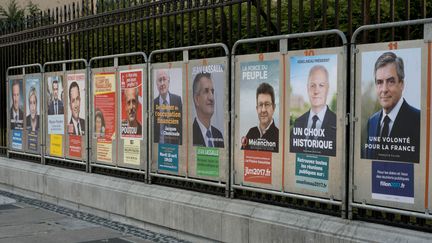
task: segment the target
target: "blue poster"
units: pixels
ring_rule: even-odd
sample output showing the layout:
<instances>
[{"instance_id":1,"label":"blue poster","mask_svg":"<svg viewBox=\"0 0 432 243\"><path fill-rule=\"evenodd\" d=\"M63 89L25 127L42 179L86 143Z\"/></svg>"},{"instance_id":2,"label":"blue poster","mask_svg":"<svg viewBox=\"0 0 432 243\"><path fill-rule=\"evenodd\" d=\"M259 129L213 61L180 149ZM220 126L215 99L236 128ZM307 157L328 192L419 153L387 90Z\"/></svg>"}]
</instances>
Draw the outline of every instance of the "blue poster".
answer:
<instances>
[{"instance_id":1,"label":"blue poster","mask_svg":"<svg viewBox=\"0 0 432 243\"><path fill-rule=\"evenodd\" d=\"M12 144L11 144L13 149L22 149L22 130L12 130Z\"/></svg>"},{"instance_id":2,"label":"blue poster","mask_svg":"<svg viewBox=\"0 0 432 243\"><path fill-rule=\"evenodd\" d=\"M158 169L161 170L165 170L169 171L178 172L178 145L166 144L159 144L158 147Z\"/></svg>"},{"instance_id":3,"label":"blue poster","mask_svg":"<svg viewBox=\"0 0 432 243\"><path fill-rule=\"evenodd\" d=\"M390 201L414 204L414 165L410 163L400 163L386 162L372 161L372 199L374 199Z\"/></svg>"}]
</instances>

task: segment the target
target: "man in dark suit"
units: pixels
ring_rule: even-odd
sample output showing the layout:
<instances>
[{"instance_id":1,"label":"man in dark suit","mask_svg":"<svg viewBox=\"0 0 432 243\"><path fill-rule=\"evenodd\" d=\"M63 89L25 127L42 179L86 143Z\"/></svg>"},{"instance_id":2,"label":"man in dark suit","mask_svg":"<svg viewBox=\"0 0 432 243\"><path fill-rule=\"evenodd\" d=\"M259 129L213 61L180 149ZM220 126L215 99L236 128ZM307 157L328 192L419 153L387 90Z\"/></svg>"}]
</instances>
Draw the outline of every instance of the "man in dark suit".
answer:
<instances>
[{"instance_id":1,"label":"man in dark suit","mask_svg":"<svg viewBox=\"0 0 432 243\"><path fill-rule=\"evenodd\" d=\"M24 113L20 106L21 93L21 89L20 84L21 80L13 80L12 83L12 103L13 103L10 109L10 115L11 129L13 130L17 129L18 130L22 130L23 128L23 123Z\"/></svg>"},{"instance_id":2,"label":"man in dark suit","mask_svg":"<svg viewBox=\"0 0 432 243\"><path fill-rule=\"evenodd\" d=\"M273 87L267 83L261 83L258 87L256 93L256 101L257 103L256 108L259 122L258 126L250 128L248 132L245 137L242 137L242 145L241 149L250 150L268 151L273 152L278 152L279 133L279 129L275 125L273 117L274 112L276 107L275 100L275 96Z\"/></svg>"},{"instance_id":3,"label":"man in dark suit","mask_svg":"<svg viewBox=\"0 0 432 243\"><path fill-rule=\"evenodd\" d=\"M58 99L59 85L59 84L58 80L53 80L52 82L52 86L53 98L49 105L48 110L48 115L60 115L64 114L64 108L63 103L62 101Z\"/></svg>"},{"instance_id":4,"label":"man in dark suit","mask_svg":"<svg viewBox=\"0 0 432 243\"><path fill-rule=\"evenodd\" d=\"M377 60L375 64L375 86L378 99L382 109L374 114L368 119L367 128L367 141L363 148L363 158L410 162L419 162L420 138L420 111L414 107L410 106L402 96L405 81L404 66L403 59L397 56L392 52L384 52Z\"/></svg>"},{"instance_id":5,"label":"man in dark suit","mask_svg":"<svg viewBox=\"0 0 432 243\"><path fill-rule=\"evenodd\" d=\"M182 145L182 101L180 96L173 94L169 92L170 78L168 74L168 70L164 69L156 70L156 78L155 82L159 93L159 96L154 99L154 109L155 113L154 120L154 143L175 144ZM169 113L177 115L174 117L164 117L164 115Z\"/></svg>"},{"instance_id":6,"label":"man in dark suit","mask_svg":"<svg viewBox=\"0 0 432 243\"><path fill-rule=\"evenodd\" d=\"M326 103L329 87L329 77L327 69L321 65L315 65L310 69L308 79L307 88L311 109L295 120L291 133L290 152L295 153L310 153L331 156L336 156L336 114L330 110Z\"/></svg>"},{"instance_id":7,"label":"man in dark suit","mask_svg":"<svg viewBox=\"0 0 432 243\"><path fill-rule=\"evenodd\" d=\"M80 91L78 83L74 81L75 82L72 82L69 88L69 104L72 115L71 119L69 123L68 130L69 134L76 135L85 135L85 120L79 117L80 109L80 102L81 100L80 95Z\"/></svg>"},{"instance_id":8,"label":"man in dark suit","mask_svg":"<svg viewBox=\"0 0 432 243\"><path fill-rule=\"evenodd\" d=\"M193 83L193 97L196 113L197 115L194 120L193 127L193 146L214 147L223 148L224 144L223 135L218 129L211 125L211 119L214 113L214 88L210 73L198 73L195 77Z\"/></svg>"}]
</instances>

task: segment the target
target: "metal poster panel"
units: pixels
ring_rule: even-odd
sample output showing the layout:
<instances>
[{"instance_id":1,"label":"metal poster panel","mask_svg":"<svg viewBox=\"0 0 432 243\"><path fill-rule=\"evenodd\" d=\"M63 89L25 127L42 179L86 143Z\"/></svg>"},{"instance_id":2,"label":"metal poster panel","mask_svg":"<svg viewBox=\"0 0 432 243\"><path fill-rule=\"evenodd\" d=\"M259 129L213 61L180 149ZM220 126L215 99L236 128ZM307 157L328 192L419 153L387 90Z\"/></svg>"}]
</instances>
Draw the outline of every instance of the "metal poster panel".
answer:
<instances>
[{"instance_id":1,"label":"metal poster panel","mask_svg":"<svg viewBox=\"0 0 432 243\"><path fill-rule=\"evenodd\" d=\"M40 107L41 101L41 81L40 77L27 77L26 80L26 110L26 122L25 122L27 138L26 147L26 151L34 153L38 153L40 148L40 141L41 135L40 131L42 126L40 117L41 111Z\"/></svg>"},{"instance_id":2,"label":"metal poster panel","mask_svg":"<svg viewBox=\"0 0 432 243\"><path fill-rule=\"evenodd\" d=\"M229 100L228 87L228 59L225 57L207 59L191 60L188 65L188 73L189 99L189 111L188 122L189 136L193 139L189 139L189 161L193 161L190 165L189 176L199 178L203 178L209 180L226 181L229 163L227 163L228 159L229 144L228 123L229 118L228 107Z\"/></svg>"},{"instance_id":3,"label":"metal poster panel","mask_svg":"<svg viewBox=\"0 0 432 243\"><path fill-rule=\"evenodd\" d=\"M183 125L185 117L184 115L186 111L184 98L187 90L183 88L184 77L185 73L183 69L183 62L176 62L174 63L169 63L153 64L150 71L151 77L151 91L151 104L153 115L151 128L152 130L152 163L151 167L153 171L157 170L164 173L180 175L185 175L187 170L186 157L187 152L182 147L186 137Z\"/></svg>"},{"instance_id":4,"label":"metal poster panel","mask_svg":"<svg viewBox=\"0 0 432 243\"><path fill-rule=\"evenodd\" d=\"M146 65L139 64L141 65L123 66L118 67L118 84L121 92L118 93L118 103L120 108L118 112L119 122L120 139L119 140L117 164L123 167L145 170L147 169L147 139L142 139L147 137L147 84Z\"/></svg>"},{"instance_id":5,"label":"metal poster panel","mask_svg":"<svg viewBox=\"0 0 432 243\"><path fill-rule=\"evenodd\" d=\"M10 148L14 150L24 150L23 143L24 118L24 108L25 110L24 101L24 86L22 78L17 78L15 79L9 79L9 97L10 110L9 108L10 128L11 140Z\"/></svg>"},{"instance_id":6,"label":"metal poster panel","mask_svg":"<svg viewBox=\"0 0 432 243\"><path fill-rule=\"evenodd\" d=\"M66 87L67 99L65 103L67 104L67 118L66 122L67 122L66 128L68 136L68 155L73 158L77 158L80 159L84 158L85 150L85 136L89 130L86 126L86 74L83 72L79 72L75 73L66 73Z\"/></svg>"},{"instance_id":7,"label":"metal poster panel","mask_svg":"<svg viewBox=\"0 0 432 243\"><path fill-rule=\"evenodd\" d=\"M423 211L425 207L425 157L426 102L427 90L421 87L426 87L427 48L423 40L371 44L358 46L359 51L356 56L356 104L356 116L359 120L355 128L354 181L355 187L353 200L377 205L419 211Z\"/></svg>"},{"instance_id":8,"label":"metal poster panel","mask_svg":"<svg viewBox=\"0 0 432 243\"><path fill-rule=\"evenodd\" d=\"M343 47L290 51L286 58L287 67L286 104L286 119L289 126L286 130L286 152L284 170L284 190L288 192L336 200L342 200L342 189L341 185L345 174L344 170L345 152L345 140L345 125L344 121L345 113L345 102L346 72L345 53Z\"/></svg>"},{"instance_id":9,"label":"metal poster panel","mask_svg":"<svg viewBox=\"0 0 432 243\"><path fill-rule=\"evenodd\" d=\"M283 93L282 56L278 53L270 53L266 54L237 56L236 71L236 104L235 143L235 184L241 183L258 187L281 190L282 164L281 157L282 145L281 140L282 136L281 133L284 124L281 124L281 117L283 109L282 98Z\"/></svg>"},{"instance_id":10,"label":"metal poster panel","mask_svg":"<svg viewBox=\"0 0 432 243\"><path fill-rule=\"evenodd\" d=\"M113 152L115 148L112 141L116 139L116 123L117 119L116 106L116 72L107 72L105 73L95 73L93 78L94 110L94 120L95 128L93 136L96 138L96 157L97 161L112 163L113 161Z\"/></svg>"}]
</instances>

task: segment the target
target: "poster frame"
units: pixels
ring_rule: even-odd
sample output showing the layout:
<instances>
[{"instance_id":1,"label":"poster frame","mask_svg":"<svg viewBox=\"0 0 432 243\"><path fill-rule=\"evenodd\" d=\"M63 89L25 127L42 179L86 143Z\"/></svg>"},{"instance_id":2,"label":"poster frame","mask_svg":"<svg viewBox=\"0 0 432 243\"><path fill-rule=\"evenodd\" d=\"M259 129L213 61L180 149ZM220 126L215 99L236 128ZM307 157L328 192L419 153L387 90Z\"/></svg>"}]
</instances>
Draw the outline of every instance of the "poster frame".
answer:
<instances>
[{"instance_id":1,"label":"poster frame","mask_svg":"<svg viewBox=\"0 0 432 243\"><path fill-rule=\"evenodd\" d=\"M182 47L165 49L155 50L150 53L148 62L149 66L148 71L148 76L149 92L153 92L152 72L153 70L152 65L152 59L155 55L160 54L170 53L177 52L182 52L183 56L181 61L185 64L189 64L189 51L193 50L208 49L217 49L215 48L223 49L225 55L220 55L222 56L229 57L230 56L228 47L223 43L214 43L210 44L198 45ZM229 190L230 183L228 182L231 171L228 169L226 170L227 176L226 174L227 182L217 181L210 181L197 179L189 177L188 167L188 163L191 162L186 159L186 172L184 176L179 176L154 172L150 171L151 162L148 169L150 182L152 177L156 177L172 179L183 181L191 182L213 186L218 187L225 188L225 196L228 197L230 196L230 188ZM153 154L153 122L149 122L150 126L149 127L150 140L149 145L149 158L152 158ZM154 113L152 104L151 100L149 101L150 115L151 119L153 119ZM190 153L189 152L189 143L181 145L183 146L186 145L186 154ZM188 129L186 124L183 132L187 133ZM227 160L228 168L230 168L230 159ZM230 69L229 64L227 64L228 74ZM183 112L187 117L189 114L189 112ZM160 65L164 63L153 63ZM186 67L186 76L188 71ZM189 105L190 101L185 105ZM231 143L228 143L230 147L231 147ZM188 84L186 88L189 89ZM198 59L192 59L195 60L200 60Z\"/></svg>"},{"instance_id":2,"label":"poster frame","mask_svg":"<svg viewBox=\"0 0 432 243\"><path fill-rule=\"evenodd\" d=\"M350 62L351 66L350 75L351 78L350 83L351 84L350 89L351 105L350 110L352 111L348 118L351 125L349 133L350 144L349 153L349 170L348 175L349 179L348 198L348 218L353 220L353 208L358 208L362 209L375 210L384 212L393 213L427 219L432 219L432 217L429 213L429 205L426 205L429 198L425 196L424 212L420 212L399 208L374 205L363 202L354 202L354 193L353 191L356 186L354 184L354 163L356 159L355 156L357 138L354 137L355 133L355 123L359 121L356 110L355 95L357 92L356 88L359 81L356 76L356 60L358 52L357 45L357 39L360 34L365 31L408 26L419 25L423 25L424 29L423 34L423 42L429 45L429 53L432 40L432 18L427 19L423 19L411 20L387 23L382 24L364 25L355 30L351 38L351 53ZM426 168L432 169L429 166L430 161L429 153L426 153ZM431 143L430 139L426 139L426 146L423 147L429 151L431 147ZM430 128L430 110L427 119L426 126ZM426 100L426 106L430 108L431 104L430 98ZM429 178L426 178L426 187L427 189L430 183ZM424 66L431 65L431 60L428 60L428 64L423 64ZM430 86L427 91L431 93ZM430 134L427 134L427 138L430 138ZM371 42L370 44L380 42ZM429 174L430 170L425 172ZM430 72L426 75L430 76ZM430 192L428 197L431 197Z\"/></svg>"},{"instance_id":3,"label":"poster frame","mask_svg":"<svg viewBox=\"0 0 432 243\"><path fill-rule=\"evenodd\" d=\"M232 107L235 107L235 98L236 94L235 85L235 79L236 75L235 71L236 63L236 50L240 45L258 43L273 41L279 41L279 51L281 55L286 55L288 52L289 39L297 38L320 37L320 36L337 35L341 41L344 48L344 61L346 64L347 58L347 39L344 33L337 29L332 29L330 30L318 31L281 35L274 36L243 39L236 41L232 47L231 56L231 80L234 80L231 83L231 103ZM342 190L342 200L340 201L333 200L333 198L328 199L292 193L284 192L283 187L280 191L257 188L250 186L245 186L241 184L236 185L234 182L234 164L231 162L231 193L233 193L235 189L245 190L281 196L285 196L299 199L303 199L318 202L334 205L337 205L341 207L341 217L345 218L347 209L346 206L346 189L347 185L345 177L343 177ZM234 161L234 156L235 150L234 146L231 146L231 160ZM347 163L342 163L342 171L345 172ZM234 121L236 114L232 113L231 121ZM235 124L232 123L231 131L235 131ZM231 135L233 141L235 135L233 132Z\"/></svg>"},{"instance_id":4,"label":"poster frame","mask_svg":"<svg viewBox=\"0 0 432 243\"><path fill-rule=\"evenodd\" d=\"M10 107L9 80L11 78L17 79L18 78L22 79L23 85L23 96L25 96L25 84L26 76L36 77L40 77L40 82L42 82L41 89L43 91L44 70L42 65L38 63L32 63L34 64L21 65L8 67L6 71L6 93L7 91L6 100L6 107ZM9 138L11 132L10 129L10 122L7 122L6 133L7 141L7 157L10 158L12 153L13 154L28 156L34 157L40 159L41 164L44 164L43 152L43 141L40 147L40 153L31 153L26 150L23 142L23 149L18 150L11 147L11 142ZM36 68L41 72L37 73L26 73L26 68ZM21 74L17 75L9 75L10 70L21 70ZM22 141L27 141L23 131L22 136ZM44 114L43 113L43 106L40 106L40 115ZM8 111L6 120L9 121L10 119L10 115ZM43 126L41 126L40 129L43 135L44 131ZM43 94L42 96L42 100L39 104L43 104ZM42 115L39 121L43 120ZM24 126L23 129L24 132Z\"/></svg>"},{"instance_id":5,"label":"poster frame","mask_svg":"<svg viewBox=\"0 0 432 243\"><path fill-rule=\"evenodd\" d=\"M45 155L47 144L46 145L47 137L46 133L47 129L47 123L45 123L45 118L43 118L43 126L45 129L43 135L43 145L45 146L43 150L44 156L44 164L46 159L50 159L64 162L73 164L84 165L87 173L89 171L88 160L88 151L89 147L88 142L88 132L84 137L85 144L83 153L82 160L77 160L77 158L70 158L68 155L67 157L65 152L66 142L66 138L70 138L68 134L63 134L63 142L62 140L63 148L63 157L58 157L47 155ZM53 71L56 73L62 73L65 78L69 73L78 72L85 72L85 82L87 83L85 89L88 90L88 74L89 70L88 67L88 63L86 59L81 58L77 59L64 60L48 62L44 63L43 68L45 75L48 66L61 65L61 71ZM80 64L80 63L84 64L85 69L68 69L68 63L70 67L72 67L76 64ZM45 102L46 91L47 88L44 75L43 87L42 92L43 101ZM86 119L86 126L88 126L88 103L87 101L85 105ZM89 96L87 91L85 95L85 100L88 101ZM64 79L63 87L65 87L65 83L68 81ZM47 114L43 113L44 117Z\"/></svg>"},{"instance_id":6,"label":"poster frame","mask_svg":"<svg viewBox=\"0 0 432 243\"><path fill-rule=\"evenodd\" d=\"M119 84L119 72L123 70L124 66L119 66L119 58L138 56L142 56L144 63L125 66L128 67L139 67L136 65L142 65L146 68L143 69L143 84L146 80L148 67L148 60L147 55L143 52L132 52L130 53L126 53L94 57L89 60L89 79L88 86L89 94L93 94L93 73L102 71L105 72L115 72L116 86ZM130 172L144 175L146 180L148 177L148 164L147 160L148 156L148 146L144 145L145 138L140 143L140 149L144 152L144 156L140 156L142 160L146 161L144 165L142 165L142 161L139 166L125 166L125 164L113 160L113 163L98 162L93 159L94 155L93 146L88 150L89 163L89 172L91 172L93 167L98 168L110 169L127 172ZM89 126L88 133L89 139L89 144L93 145L94 141L92 134L93 134L93 120L90 118L93 117L93 108L89 109ZM113 66L101 66L92 70L94 62L102 60L113 59ZM116 128L116 143L118 144L120 140L120 135L119 130L120 126L119 122ZM143 113L143 118L148 124L147 120L148 114L147 107L143 105L144 110ZM116 88L116 97L117 101L116 105L119 106L121 101L118 97L119 88ZM87 99L90 107L94 106L93 96L92 99ZM116 157L119 151L115 150ZM119 110L116 115L118 120ZM148 98L145 102L148 104Z\"/></svg>"}]
</instances>

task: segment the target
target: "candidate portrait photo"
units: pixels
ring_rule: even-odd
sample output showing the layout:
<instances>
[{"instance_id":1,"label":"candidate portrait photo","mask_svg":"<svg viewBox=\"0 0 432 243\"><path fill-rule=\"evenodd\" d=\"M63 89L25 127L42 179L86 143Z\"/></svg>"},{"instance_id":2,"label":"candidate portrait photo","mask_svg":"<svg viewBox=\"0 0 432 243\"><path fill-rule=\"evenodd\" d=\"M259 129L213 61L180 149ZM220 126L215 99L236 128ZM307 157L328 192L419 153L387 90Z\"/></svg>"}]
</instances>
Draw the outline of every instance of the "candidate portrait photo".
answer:
<instances>
[{"instance_id":1,"label":"candidate portrait photo","mask_svg":"<svg viewBox=\"0 0 432 243\"><path fill-rule=\"evenodd\" d=\"M337 100L337 54L326 54L328 55L304 56L295 56L290 58L290 97L288 105L290 106L290 152L295 153L316 154L330 156L336 156L336 136L337 124L336 120Z\"/></svg>"},{"instance_id":2,"label":"candidate portrait photo","mask_svg":"<svg viewBox=\"0 0 432 243\"><path fill-rule=\"evenodd\" d=\"M387 51L374 51L362 53L361 58L362 69L361 76L361 88L362 92L361 103L361 157L365 159L371 159L417 163L419 162L420 149L420 137L421 91L420 87L421 83L421 48L410 48Z\"/></svg>"},{"instance_id":3,"label":"candidate portrait photo","mask_svg":"<svg viewBox=\"0 0 432 243\"><path fill-rule=\"evenodd\" d=\"M224 89L225 77L223 72L217 72L209 73L204 71L204 72L193 73L192 81L193 113L193 146L224 148L224 136L223 138L224 130L224 112L223 108L224 100Z\"/></svg>"}]
</instances>

